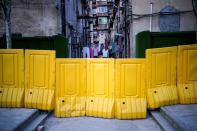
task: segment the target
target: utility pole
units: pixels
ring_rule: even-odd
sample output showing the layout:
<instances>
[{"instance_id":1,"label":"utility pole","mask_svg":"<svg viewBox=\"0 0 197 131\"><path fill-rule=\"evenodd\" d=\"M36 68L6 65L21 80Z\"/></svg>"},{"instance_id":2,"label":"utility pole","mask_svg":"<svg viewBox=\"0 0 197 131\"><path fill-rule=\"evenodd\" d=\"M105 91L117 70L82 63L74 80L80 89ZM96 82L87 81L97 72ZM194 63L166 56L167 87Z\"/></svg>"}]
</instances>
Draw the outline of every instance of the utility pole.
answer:
<instances>
[{"instance_id":1,"label":"utility pole","mask_svg":"<svg viewBox=\"0 0 197 131\"><path fill-rule=\"evenodd\" d=\"M197 19L197 0L192 0L192 4L194 12L196 16ZM196 43L197 41L197 26L196 28Z\"/></svg>"},{"instance_id":2,"label":"utility pole","mask_svg":"<svg viewBox=\"0 0 197 131\"><path fill-rule=\"evenodd\" d=\"M85 39L84 26L85 22L84 24L84 19L82 19L83 31L83 47L85 44ZM82 16L86 15L85 14L84 11L85 13L85 5L83 3L82 12Z\"/></svg>"},{"instance_id":3,"label":"utility pole","mask_svg":"<svg viewBox=\"0 0 197 131\"><path fill-rule=\"evenodd\" d=\"M65 5L65 0L61 0L61 12L62 26L62 33L65 37L66 35L66 18Z\"/></svg>"},{"instance_id":4,"label":"utility pole","mask_svg":"<svg viewBox=\"0 0 197 131\"><path fill-rule=\"evenodd\" d=\"M85 45L87 48L87 29L86 31L87 25L87 20L85 18Z\"/></svg>"},{"instance_id":5,"label":"utility pole","mask_svg":"<svg viewBox=\"0 0 197 131\"><path fill-rule=\"evenodd\" d=\"M127 27L126 29L127 22L126 24L127 17L126 19L127 15L127 7L126 9L127 5L127 0L125 0L125 2L124 6L125 10L124 14L125 14L124 20L125 24L124 22L125 26L125 48L124 46L125 52L125 58L127 58Z\"/></svg>"},{"instance_id":6,"label":"utility pole","mask_svg":"<svg viewBox=\"0 0 197 131\"><path fill-rule=\"evenodd\" d=\"M118 25L120 17L119 19L120 15L120 13L119 6L118 6L117 19L117 24L116 22L117 26L117 35L119 32L119 25ZM115 43L119 45L118 40L118 35L117 38L117 43ZM115 46L116 46L116 45L115 44Z\"/></svg>"},{"instance_id":7,"label":"utility pole","mask_svg":"<svg viewBox=\"0 0 197 131\"><path fill-rule=\"evenodd\" d=\"M5 28L6 40L7 48L12 48L11 37L11 17L10 19L11 15L11 4L12 0L2 0L0 1L0 5L3 9L5 18L4 17L5 21Z\"/></svg>"},{"instance_id":8,"label":"utility pole","mask_svg":"<svg viewBox=\"0 0 197 131\"><path fill-rule=\"evenodd\" d=\"M150 32L152 32L152 20L153 8L153 2L151 2L150 5Z\"/></svg>"},{"instance_id":9,"label":"utility pole","mask_svg":"<svg viewBox=\"0 0 197 131\"><path fill-rule=\"evenodd\" d=\"M90 34L91 38L90 42L93 43L93 19L91 19L91 23L89 24L90 28L90 32L92 32ZM90 5L89 3L90 7L90 11L89 16L92 17L93 17L92 11L93 12L92 4L92 0L90 0Z\"/></svg>"}]
</instances>

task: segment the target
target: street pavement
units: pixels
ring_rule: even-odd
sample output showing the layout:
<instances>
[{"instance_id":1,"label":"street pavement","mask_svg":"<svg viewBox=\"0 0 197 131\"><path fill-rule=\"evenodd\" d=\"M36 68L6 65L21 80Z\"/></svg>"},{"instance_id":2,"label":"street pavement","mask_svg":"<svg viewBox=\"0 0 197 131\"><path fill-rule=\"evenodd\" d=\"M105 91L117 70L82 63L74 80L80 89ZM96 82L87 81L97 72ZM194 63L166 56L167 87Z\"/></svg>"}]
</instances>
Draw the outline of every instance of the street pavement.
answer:
<instances>
[{"instance_id":1,"label":"street pavement","mask_svg":"<svg viewBox=\"0 0 197 131\"><path fill-rule=\"evenodd\" d=\"M161 131L161 123L158 125L150 115L148 115L147 119L128 120L108 119L89 117L85 117L63 118L56 118L52 113L44 123L43 125L45 129L45 131L133 131ZM177 105L161 107L160 112L176 130L193 131L197 131L197 104L193 104L189 105ZM20 129L21 125L27 124L33 119L39 115L38 110L34 109L14 108L0 108L0 131L10 131L18 129Z\"/></svg>"},{"instance_id":2,"label":"street pavement","mask_svg":"<svg viewBox=\"0 0 197 131\"><path fill-rule=\"evenodd\" d=\"M160 127L156 124L150 116L149 115L147 119L131 120L124 120L112 119L108 119L89 117L84 117L66 118L56 118L52 115L45 123L45 130L48 131L91 131L161 131Z\"/></svg>"},{"instance_id":3,"label":"street pavement","mask_svg":"<svg viewBox=\"0 0 197 131\"><path fill-rule=\"evenodd\" d=\"M0 131L12 131L17 129L20 125L24 123L32 117L37 111L36 109L32 109L18 108L0 108Z\"/></svg>"},{"instance_id":4,"label":"street pavement","mask_svg":"<svg viewBox=\"0 0 197 131\"><path fill-rule=\"evenodd\" d=\"M171 123L175 124L179 127L176 129L187 131L197 131L197 104L192 104L188 105L179 105L169 106L161 107L161 110Z\"/></svg>"}]
</instances>

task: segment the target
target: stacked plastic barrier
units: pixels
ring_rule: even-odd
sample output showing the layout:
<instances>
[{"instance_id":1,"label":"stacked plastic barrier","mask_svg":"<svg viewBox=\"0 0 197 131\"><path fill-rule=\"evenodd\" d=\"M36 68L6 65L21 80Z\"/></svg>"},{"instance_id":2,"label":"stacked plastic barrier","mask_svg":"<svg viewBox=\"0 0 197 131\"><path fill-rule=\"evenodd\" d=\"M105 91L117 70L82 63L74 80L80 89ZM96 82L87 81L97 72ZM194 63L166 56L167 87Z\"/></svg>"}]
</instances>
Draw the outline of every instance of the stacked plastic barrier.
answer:
<instances>
[{"instance_id":1,"label":"stacked plastic barrier","mask_svg":"<svg viewBox=\"0 0 197 131\"><path fill-rule=\"evenodd\" d=\"M145 69L145 59L116 59L115 70L116 81L115 88L115 101L116 99L115 106L115 117L119 119L127 119L144 118L146 117L147 101L146 102L145 74L146 74Z\"/></svg>"},{"instance_id":2,"label":"stacked plastic barrier","mask_svg":"<svg viewBox=\"0 0 197 131\"><path fill-rule=\"evenodd\" d=\"M56 59L56 97L55 116L58 117L70 117L81 116L85 116L86 92L86 59Z\"/></svg>"},{"instance_id":3,"label":"stacked plastic barrier","mask_svg":"<svg viewBox=\"0 0 197 131\"><path fill-rule=\"evenodd\" d=\"M24 84L24 51L15 49L16 50L10 49L0 49L0 107L23 107L24 105L24 89L25 91Z\"/></svg>"},{"instance_id":4,"label":"stacked plastic barrier","mask_svg":"<svg viewBox=\"0 0 197 131\"><path fill-rule=\"evenodd\" d=\"M114 118L114 104L115 100L114 91L114 59L88 59L87 62L87 91L86 110L86 115L89 116L99 117L108 118Z\"/></svg>"},{"instance_id":5,"label":"stacked plastic barrier","mask_svg":"<svg viewBox=\"0 0 197 131\"><path fill-rule=\"evenodd\" d=\"M190 104L197 103L197 44L192 45L187 45L183 46L149 49L146 52L146 59L69 59L63 58L59 59L55 59L55 51L39 50L30 50L0 49L0 107L17 107L36 108L42 110L55 110L55 117L62 117L91 116L97 117L108 118L128 119L145 118L147 113L147 108L155 109L167 105L171 105L179 103L184 104Z\"/></svg>"},{"instance_id":6,"label":"stacked plastic barrier","mask_svg":"<svg viewBox=\"0 0 197 131\"><path fill-rule=\"evenodd\" d=\"M36 108L42 110L52 110L54 109L54 105L55 81L55 51L39 50L26 50L25 53L25 107L28 108Z\"/></svg>"},{"instance_id":7,"label":"stacked plastic barrier","mask_svg":"<svg viewBox=\"0 0 197 131\"><path fill-rule=\"evenodd\" d=\"M147 93L148 107L152 109L161 107L161 106L177 104L178 103L178 99L176 83L177 79L176 80L177 64L177 47L168 47L164 48L146 49L146 64L147 80L146 78L147 84Z\"/></svg>"},{"instance_id":8,"label":"stacked plastic barrier","mask_svg":"<svg viewBox=\"0 0 197 131\"><path fill-rule=\"evenodd\" d=\"M177 66L178 70L177 75L178 73L178 81L177 81L179 97L181 105L182 104L190 104L197 103L197 44L192 45L178 46L178 62Z\"/></svg>"}]
</instances>

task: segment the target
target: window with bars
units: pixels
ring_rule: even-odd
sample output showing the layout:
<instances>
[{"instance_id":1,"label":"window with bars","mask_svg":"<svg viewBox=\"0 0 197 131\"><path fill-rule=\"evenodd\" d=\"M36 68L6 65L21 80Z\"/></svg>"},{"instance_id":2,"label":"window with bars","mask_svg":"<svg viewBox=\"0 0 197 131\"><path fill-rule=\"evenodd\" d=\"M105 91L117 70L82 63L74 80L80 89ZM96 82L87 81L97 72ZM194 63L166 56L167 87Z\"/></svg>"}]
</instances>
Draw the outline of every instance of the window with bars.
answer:
<instances>
[{"instance_id":1,"label":"window with bars","mask_svg":"<svg viewBox=\"0 0 197 131\"><path fill-rule=\"evenodd\" d=\"M3 17L3 10L4 9L0 8L0 17Z\"/></svg>"},{"instance_id":2,"label":"window with bars","mask_svg":"<svg viewBox=\"0 0 197 131\"><path fill-rule=\"evenodd\" d=\"M98 20L98 24L108 24L108 18L106 17L99 17Z\"/></svg>"},{"instance_id":3,"label":"window with bars","mask_svg":"<svg viewBox=\"0 0 197 131\"><path fill-rule=\"evenodd\" d=\"M107 6L102 6L98 7L98 13L106 13L107 11Z\"/></svg>"}]
</instances>

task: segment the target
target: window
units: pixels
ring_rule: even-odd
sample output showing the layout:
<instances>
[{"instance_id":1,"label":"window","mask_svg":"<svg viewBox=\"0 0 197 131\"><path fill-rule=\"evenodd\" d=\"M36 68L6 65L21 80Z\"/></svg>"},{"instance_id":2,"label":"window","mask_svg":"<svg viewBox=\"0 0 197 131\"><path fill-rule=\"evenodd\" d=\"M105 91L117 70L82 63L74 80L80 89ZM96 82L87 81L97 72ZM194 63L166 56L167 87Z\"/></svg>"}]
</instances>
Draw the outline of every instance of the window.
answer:
<instances>
[{"instance_id":1,"label":"window","mask_svg":"<svg viewBox=\"0 0 197 131\"><path fill-rule=\"evenodd\" d=\"M98 20L98 24L108 24L108 20L107 17L99 17Z\"/></svg>"},{"instance_id":2,"label":"window","mask_svg":"<svg viewBox=\"0 0 197 131\"><path fill-rule=\"evenodd\" d=\"M92 14L96 14L97 12L96 13L96 8L93 8L92 10Z\"/></svg>"},{"instance_id":3,"label":"window","mask_svg":"<svg viewBox=\"0 0 197 131\"><path fill-rule=\"evenodd\" d=\"M97 2L102 1L107 1L105 0L96 0Z\"/></svg>"},{"instance_id":4,"label":"window","mask_svg":"<svg viewBox=\"0 0 197 131\"><path fill-rule=\"evenodd\" d=\"M0 9L0 17L4 16L3 15L3 11L1 7Z\"/></svg>"},{"instance_id":5,"label":"window","mask_svg":"<svg viewBox=\"0 0 197 131\"><path fill-rule=\"evenodd\" d=\"M73 1L73 9L75 10L76 5L76 1L74 0Z\"/></svg>"},{"instance_id":6,"label":"window","mask_svg":"<svg viewBox=\"0 0 197 131\"><path fill-rule=\"evenodd\" d=\"M93 25L96 25L97 23L96 19L93 19Z\"/></svg>"},{"instance_id":7,"label":"window","mask_svg":"<svg viewBox=\"0 0 197 131\"><path fill-rule=\"evenodd\" d=\"M93 33L94 38L95 37L97 37L97 32L95 30Z\"/></svg>"},{"instance_id":8,"label":"window","mask_svg":"<svg viewBox=\"0 0 197 131\"><path fill-rule=\"evenodd\" d=\"M107 7L105 6L101 6L103 7L98 7L98 13L106 13L107 11Z\"/></svg>"}]
</instances>

